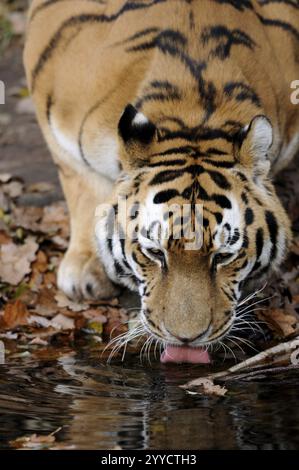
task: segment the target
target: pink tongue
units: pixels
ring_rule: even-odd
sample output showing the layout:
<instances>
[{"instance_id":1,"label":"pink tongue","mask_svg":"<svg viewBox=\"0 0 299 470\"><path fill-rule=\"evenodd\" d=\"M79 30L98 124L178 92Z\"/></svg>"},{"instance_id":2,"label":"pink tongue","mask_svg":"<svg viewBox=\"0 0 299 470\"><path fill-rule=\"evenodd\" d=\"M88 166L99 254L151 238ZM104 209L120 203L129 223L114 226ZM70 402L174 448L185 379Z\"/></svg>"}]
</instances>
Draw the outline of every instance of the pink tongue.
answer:
<instances>
[{"instance_id":1,"label":"pink tongue","mask_svg":"<svg viewBox=\"0 0 299 470\"><path fill-rule=\"evenodd\" d=\"M163 352L160 359L161 363L180 363L207 364L211 362L208 352L200 348L193 348L186 346L173 346L169 345Z\"/></svg>"}]
</instances>

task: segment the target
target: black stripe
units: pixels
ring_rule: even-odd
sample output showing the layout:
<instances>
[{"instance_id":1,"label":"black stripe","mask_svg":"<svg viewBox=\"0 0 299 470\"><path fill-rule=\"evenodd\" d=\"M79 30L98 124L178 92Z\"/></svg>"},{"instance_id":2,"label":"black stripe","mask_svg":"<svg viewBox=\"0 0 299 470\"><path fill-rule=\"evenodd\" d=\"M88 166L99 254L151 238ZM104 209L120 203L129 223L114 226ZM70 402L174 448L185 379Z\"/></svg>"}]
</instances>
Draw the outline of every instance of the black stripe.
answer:
<instances>
[{"instance_id":1,"label":"black stripe","mask_svg":"<svg viewBox=\"0 0 299 470\"><path fill-rule=\"evenodd\" d=\"M117 275L118 276L122 276L127 274L124 270L120 263L116 260L114 260L114 269Z\"/></svg>"},{"instance_id":2,"label":"black stripe","mask_svg":"<svg viewBox=\"0 0 299 470\"><path fill-rule=\"evenodd\" d=\"M216 89L214 83L205 81L202 74L208 65L204 62L199 62L190 56L188 54L186 49L187 43L187 39L180 31L169 29L165 29L167 30L161 31L153 40L125 49L129 52L136 52L148 50L155 48L159 49L163 54L172 56L180 61L189 71L197 83L199 95L202 101L202 106L205 111L204 121L206 121L216 108L215 100L216 98Z\"/></svg>"},{"instance_id":3,"label":"black stripe","mask_svg":"<svg viewBox=\"0 0 299 470\"><path fill-rule=\"evenodd\" d=\"M257 260L259 260L262 254L264 245L264 232L262 228L259 228L256 233L256 256Z\"/></svg>"},{"instance_id":4,"label":"black stripe","mask_svg":"<svg viewBox=\"0 0 299 470\"><path fill-rule=\"evenodd\" d=\"M209 54L222 60L226 59L230 56L231 50L234 46L243 46L253 50L256 44L254 40L246 33L239 29L234 29L230 30L224 25L214 25L204 29L201 35L202 44L207 45L210 41L217 42L216 48L210 50Z\"/></svg>"},{"instance_id":5,"label":"black stripe","mask_svg":"<svg viewBox=\"0 0 299 470\"><path fill-rule=\"evenodd\" d=\"M140 38L152 33L157 33L160 31L159 28L155 27L148 27L134 34L125 40L115 43L114 46L118 45L122 45Z\"/></svg>"},{"instance_id":6,"label":"black stripe","mask_svg":"<svg viewBox=\"0 0 299 470\"><path fill-rule=\"evenodd\" d=\"M206 170L206 171L209 175L216 185L222 189L226 190L230 190L231 189L231 185L225 176L219 172L218 171Z\"/></svg>"},{"instance_id":7,"label":"black stripe","mask_svg":"<svg viewBox=\"0 0 299 470\"><path fill-rule=\"evenodd\" d=\"M232 207L230 200L225 196L223 195L214 194L209 198L222 208L225 209L231 209Z\"/></svg>"},{"instance_id":8,"label":"black stripe","mask_svg":"<svg viewBox=\"0 0 299 470\"><path fill-rule=\"evenodd\" d=\"M150 85L151 87L177 93L179 94L179 90L177 86L166 80L155 80L150 83Z\"/></svg>"},{"instance_id":9,"label":"black stripe","mask_svg":"<svg viewBox=\"0 0 299 470\"><path fill-rule=\"evenodd\" d=\"M177 159L173 160L162 161L150 163L146 166L151 167L170 166L183 165L187 163L187 161L182 159Z\"/></svg>"},{"instance_id":10,"label":"black stripe","mask_svg":"<svg viewBox=\"0 0 299 470\"><path fill-rule=\"evenodd\" d=\"M236 174L239 179L243 182L247 182L248 180L248 179L245 174L239 171L237 171Z\"/></svg>"},{"instance_id":11,"label":"black stripe","mask_svg":"<svg viewBox=\"0 0 299 470\"><path fill-rule=\"evenodd\" d=\"M245 9L253 10L253 6L251 0L213 0L216 2L220 4L229 5L240 11L245 11Z\"/></svg>"},{"instance_id":12,"label":"black stripe","mask_svg":"<svg viewBox=\"0 0 299 470\"><path fill-rule=\"evenodd\" d=\"M158 101L162 102L174 100L180 100L181 96L178 94L173 92L171 93L166 94L160 93L151 93L144 95L139 99L137 101L134 106L139 110L140 110L145 102L154 101Z\"/></svg>"},{"instance_id":13,"label":"black stripe","mask_svg":"<svg viewBox=\"0 0 299 470\"><path fill-rule=\"evenodd\" d=\"M229 244L230 244L231 246L235 244L239 241L241 234L240 236L240 232L239 229L235 229L234 232L234 233L231 239Z\"/></svg>"},{"instance_id":14,"label":"black stripe","mask_svg":"<svg viewBox=\"0 0 299 470\"><path fill-rule=\"evenodd\" d=\"M155 195L154 200L153 199L154 204L159 204L168 202L168 201L177 196L179 196L179 192L178 191L173 189L168 189L170 190L165 190L160 192Z\"/></svg>"},{"instance_id":15,"label":"black stripe","mask_svg":"<svg viewBox=\"0 0 299 470\"><path fill-rule=\"evenodd\" d=\"M222 286L221 289L222 291L230 301L234 301L234 297L233 295L228 293Z\"/></svg>"},{"instance_id":16,"label":"black stripe","mask_svg":"<svg viewBox=\"0 0 299 470\"><path fill-rule=\"evenodd\" d=\"M246 259L243 263L239 269L240 271L246 268L248 264L248 260Z\"/></svg>"},{"instance_id":17,"label":"black stripe","mask_svg":"<svg viewBox=\"0 0 299 470\"><path fill-rule=\"evenodd\" d=\"M228 153L222 150L212 147L206 150L206 153L210 155L210 154L215 155L228 155Z\"/></svg>"},{"instance_id":18,"label":"black stripe","mask_svg":"<svg viewBox=\"0 0 299 470\"><path fill-rule=\"evenodd\" d=\"M223 130L223 129L197 127L195 128L190 128L185 130L171 131L159 137L160 142L177 139L183 139L187 140L191 142L204 141L221 139L229 142L233 142L234 138L229 132Z\"/></svg>"},{"instance_id":19,"label":"black stripe","mask_svg":"<svg viewBox=\"0 0 299 470\"><path fill-rule=\"evenodd\" d=\"M165 156L175 154L188 154L188 155L192 154L200 155L198 156L206 155L204 152L204 154L200 152L198 148L193 146L180 146L178 147L170 148L162 152L156 153L149 156L153 157L160 156Z\"/></svg>"},{"instance_id":20,"label":"black stripe","mask_svg":"<svg viewBox=\"0 0 299 470\"><path fill-rule=\"evenodd\" d=\"M184 175L185 173L185 169L180 169L182 170L166 170L161 172L154 176L150 182L149 185L155 185L165 183L171 181Z\"/></svg>"},{"instance_id":21,"label":"black stripe","mask_svg":"<svg viewBox=\"0 0 299 470\"><path fill-rule=\"evenodd\" d=\"M246 206L249 202L246 192L242 192L241 197L245 205L246 203Z\"/></svg>"},{"instance_id":22,"label":"black stripe","mask_svg":"<svg viewBox=\"0 0 299 470\"><path fill-rule=\"evenodd\" d=\"M65 0L47 0L42 4L38 5L33 11L29 19L30 22L34 19L37 14L51 6L57 3L61 2L65 2ZM102 5L106 5L107 4L105 0L86 0L92 3L98 4Z\"/></svg>"},{"instance_id":23,"label":"black stripe","mask_svg":"<svg viewBox=\"0 0 299 470\"><path fill-rule=\"evenodd\" d=\"M299 30L295 28L295 27L288 23L277 19L273 19L265 18L261 15L257 13L257 16L263 25L268 26L280 28L285 31L292 34L298 41L299 39Z\"/></svg>"},{"instance_id":24,"label":"black stripe","mask_svg":"<svg viewBox=\"0 0 299 470\"><path fill-rule=\"evenodd\" d=\"M247 100L250 101L258 107L261 107L261 104L260 99L253 89L246 84L245 84L241 82L228 82L224 87L224 91L227 96L235 98L238 101L242 102Z\"/></svg>"},{"instance_id":25,"label":"black stripe","mask_svg":"<svg viewBox=\"0 0 299 470\"><path fill-rule=\"evenodd\" d=\"M235 166L235 162L229 161L221 161L214 159L216 160L205 158L202 161L206 163L208 163L218 168L232 168Z\"/></svg>"},{"instance_id":26,"label":"black stripe","mask_svg":"<svg viewBox=\"0 0 299 470\"><path fill-rule=\"evenodd\" d=\"M46 114L48 123L50 124L51 115L51 111L53 106L53 99L52 95L49 94L47 98L46 107Z\"/></svg>"},{"instance_id":27,"label":"black stripe","mask_svg":"<svg viewBox=\"0 0 299 470\"><path fill-rule=\"evenodd\" d=\"M260 5L263 6L265 6L274 3L281 4L296 8L297 9L299 9L299 4L298 0L258 0Z\"/></svg>"},{"instance_id":28,"label":"black stripe","mask_svg":"<svg viewBox=\"0 0 299 470\"><path fill-rule=\"evenodd\" d=\"M254 219L254 214L251 208L248 207L245 212L245 222L247 226L251 225L253 223Z\"/></svg>"},{"instance_id":29,"label":"black stripe","mask_svg":"<svg viewBox=\"0 0 299 470\"><path fill-rule=\"evenodd\" d=\"M277 248L278 226L277 221L274 215L271 211L266 211L265 214L265 219L268 227L270 238L272 245L272 247L270 257L271 262L275 259L277 252Z\"/></svg>"}]
</instances>

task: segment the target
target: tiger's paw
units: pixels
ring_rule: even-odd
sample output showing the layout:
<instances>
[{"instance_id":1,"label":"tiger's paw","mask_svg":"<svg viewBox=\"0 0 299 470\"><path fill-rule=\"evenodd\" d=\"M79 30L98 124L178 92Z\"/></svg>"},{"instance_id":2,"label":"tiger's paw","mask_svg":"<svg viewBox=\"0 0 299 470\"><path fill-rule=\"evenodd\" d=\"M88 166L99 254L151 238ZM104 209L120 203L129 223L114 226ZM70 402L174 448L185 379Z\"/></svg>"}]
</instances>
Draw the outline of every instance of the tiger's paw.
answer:
<instances>
[{"instance_id":1,"label":"tiger's paw","mask_svg":"<svg viewBox=\"0 0 299 470\"><path fill-rule=\"evenodd\" d=\"M113 284L108 277L98 257L94 255L87 255L69 250L64 257L58 270L57 282L58 286L69 298L77 301L82 299L91 300L110 298L114 297L119 294L120 291L118 287Z\"/></svg>"}]
</instances>

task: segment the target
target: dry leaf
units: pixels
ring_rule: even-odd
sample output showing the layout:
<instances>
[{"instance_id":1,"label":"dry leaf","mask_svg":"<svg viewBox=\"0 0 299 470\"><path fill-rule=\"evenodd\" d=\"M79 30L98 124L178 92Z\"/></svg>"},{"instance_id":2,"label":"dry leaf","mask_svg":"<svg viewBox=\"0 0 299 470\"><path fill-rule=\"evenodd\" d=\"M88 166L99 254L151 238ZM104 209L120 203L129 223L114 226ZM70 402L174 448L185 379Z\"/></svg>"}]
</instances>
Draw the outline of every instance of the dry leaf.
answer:
<instances>
[{"instance_id":1,"label":"dry leaf","mask_svg":"<svg viewBox=\"0 0 299 470\"><path fill-rule=\"evenodd\" d=\"M52 326L51 321L50 322L47 318L37 315L31 314L29 318L28 317L28 322L30 325L34 324L39 326L43 328L48 328Z\"/></svg>"},{"instance_id":2,"label":"dry leaf","mask_svg":"<svg viewBox=\"0 0 299 470\"><path fill-rule=\"evenodd\" d=\"M28 237L26 241L23 245L18 245L11 243L1 246L0 253L0 281L10 284L14 286L18 285L31 270L31 264L36 258L36 253L38 249L38 245L33 237Z\"/></svg>"},{"instance_id":3,"label":"dry leaf","mask_svg":"<svg viewBox=\"0 0 299 470\"><path fill-rule=\"evenodd\" d=\"M43 208L39 207L17 207L13 209L13 227L21 227L27 230L34 232L42 231L40 227L40 222L43 216L44 212Z\"/></svg>"},{"instance_id":4,"label":"dry leaf","mask_svg":"<svg viewBox=\"0 0 299 470\"><path fill-rule=\"evenodd\" d=\"M1 174L0 175L0 183L7 183L12 179L12 175L8 173L3 173Z\"/></svg>"},{"instance_id":5,"label":"dry leaf","mask_svg":"<svg viewBox=\"0 0 299 470\"><path fill-rule=\"evenodd\" d=\"M32 339L29 343L31 345L47 346L48 345L48 341L44 340L38 336L36 336L36 337Z\"/></svg>"},{"instance_id":6,"label":"dry leaf","mask_svg":"<svg viewBox=\"0 0 299 470\"><path fill-rule=\"evenodd\" d=\"M35 312L41 316L52 317L57 313L59 308L58 307L54 297L55 293L55 289L44 288L39 291L34 307L33 305L34 312Z\"/></svg>"},{"instance_id":7,"label":"dry leaf","mask_svg":"<svg viewBox=\"0 0 299 470\"><path fill-rule=\"evenodd\" d=\"M50 434L45 436L41 435L33 434L29 436L20 437L15 440L10 442L11 447L18 449L49 449L56 440L55 434L61 430L61 427L57 429L57 430Z\"/></svg>"},{"instance_id":8,"label":"dry leaf","mask_svg":"<svg viewBox=\"0 0 299 470\"><path fill-rule=\"evenodd\" d=\"M21 182L17 181L11 181L3 186L3 190L5 194L7 194L10 198L14 199L20 196L23 192L23 185Z\"/></svg>"},{"instance_id":9,"label":"dry leaf","mask_svg":"<svg viewBox=\"0 0 299 470\"><path fill-rule=\"evenodd\" d=\"M27 325L28 323L29 314L27 308L20 300L17 300L13 303L7 303L4 310L4 314L2 318L3 323L4 327L12 329L19 326L23 325Z\"/></svg>"},{"instance_id":10,"label":"dry leaf","mask_svg":"<svg viewBox=\"0 0 299 470\"><path fill-rule=\"evenodd\" d=\"M83 315L86 319L95 321L103 324L107 322L107 317L99 312L100 309L91 308L93 309L84 310Z\"/></svg>"},{"instance_id":11,"label":"dry leaf","mask_svg":"<svg viewBox=\"0 0 299 470\"><path fill-rule=\"evenodd\" d=\"M215 396L222 397L227 393L227 389L224 387L219 385L215 385L213 381L211 379L207 378L200 378L193 381L192 382L192 388L189 392L188 388L188 384L181 387L187 389L188 393L195 394L201 394L211 396Z\"/></svg>"},{"instance_id":12,"label":"dry leaf","mask_svg":"<svg viewBox=\"0 0 299 470\"><path fill-rule=\"evenodd\" d=\"M36 257L36 261L33 263L32 268L33 272L35 270L41 273L45 273L47 271L48 267L48 259L46 255L43 251L39 250Z\"/></svg>"},{"instance_id":13,"label":"dry leaf","mask_svg":"<svg viewBox=\"0 0 299 470\"><path fill-rule=\"evenodd\" d=\"M71 330L75 328L75 323L74 319L68 317L62 314L57 314L52 320L50 324L53 327L56 329L63 330Z\"/></svg>"}]
</instances>

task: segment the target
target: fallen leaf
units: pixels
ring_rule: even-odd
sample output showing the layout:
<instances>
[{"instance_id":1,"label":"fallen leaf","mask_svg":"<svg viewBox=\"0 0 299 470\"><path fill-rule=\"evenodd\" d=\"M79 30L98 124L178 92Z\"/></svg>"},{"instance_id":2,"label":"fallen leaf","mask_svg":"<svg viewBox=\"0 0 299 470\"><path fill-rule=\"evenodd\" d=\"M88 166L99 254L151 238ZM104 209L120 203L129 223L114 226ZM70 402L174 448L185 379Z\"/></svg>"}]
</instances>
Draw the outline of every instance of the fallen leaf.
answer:
<instances>
[{"instance_id":1,"label":"fallen leaf","mask_svg":"<svg viewBox=\"0 0 299 470\"><path fill-rule=\"evenodd\" d=\"M16 440L10 441L10 446L17 449L25 449L23 448L32 449L48 449L56 440L55 434L61 430L61 427L52 433L48 435L41 435L33 434L29 436L25 436L17 438Z\"/></svg>"},{"instance_id":2,"label":"fallen leaf","mask_svg":"<svg viewBox=\"0 0 299 470\"><path fill-rule=\"evenodd\" d=\"M13 220L12 227L21 227L27 230L34 232L42 231L40 227L40 222L42 219L44 212L43 208L39 207L15 207L12 214L13 216Z\"/></svg>"},{"instance_id":3,"label":"fallen leaf","mask_svg":"<svg viewBox=\"0 0 299 470\"><path fill-rule=\"evenodd\" d=\"M6 304L4 311L4 314L2 318L3 323L3 327L12 329L19 326L23 325L27 325L28 323L29 314L26 306L18 299L15 302Z\"/></svg>"},{"instance_id":4,"label":"fallen leaf","mask_svg":"<svg viewBox=\"0 0 299 470\"><path fill-rule=\"evenodd\" d=\"M75 323L74 319L68 317L62 314L57 314L52 320L50 324L53 327L60 330L71 330L75 328Z\"/></svg>"},{"instance_id":5,"label":"fallen leaf","mask_svg":"<svg viewBox=\"0 0 299 470\"><path fill-rule=\"evenodd\" d=\"M11 181L3 186L3 190L5 194L7 194L10 198L14 199L20 196L23 192L23 185L21 182L17 181Z\"/></svg>"},{"instance_id":6,"label":"fallen leaf","mask_svg":"<svg viewBox=\"0 0 299 470\"><path fill-rule=\"evenodd\" d=\"M7 183L12 179L12 175L8 173L3 173L1 174L0 175L0 183Z\"/></svg>"},{"instance_id":7,"label":"fallen leaf","mask_svg":"<svg viewBox=\"0 0 299 470\"><path fill-rule=\"evenodd\" d=\"M48 328L52 326L52 323L47 318L37 315L31 314L29 318L28 317L28 322L31 326L33 324L38 325L43 328Z\"/></svg>"},{"instance_id":8,"label":"fallen leaf","mask_svg":"<svg viewBox=\"0 0 299 470\"><path fill-rule=\"evenodd\" d=\"M31 270L31 264L36 258L36 253L38 249L38 245L33 237L28 237L26 241L23 245L17 245L13 243L10 243L0 246L0 281L10 284L14 286L18 285Z\"/></svg>"},{"instance_id":9,"label":"fallen leaf","mask_svg":"<svg viewBox=\"0 0 299 470\"><path fill-rule=\"evenodd\" d=\"M200 379L193 380L191 386L192 384L192 388L189 392L188 388L188 384L181 387L188 390L187 391L187 392L192 394L196 393L197 394L201 394L211 396L215 396L222 397L227 393L227 389L224 387L219 385L215 385L212 379L208 378L198 378Z\"/></svg>"},{"instance_id":10,"label":"fallen leaf","mask_svg":"<svg viewBox=\"0 0 299 470\"><path fill-rule=\"evenodd\" d=\"M34 312L42 316L51 317L52 317L57 313L59 309L56 301L54 297L55 295L55 290L51 288L50 289L46 287L46 288L41 289L37 296L35 303L33 306Z\"/></svg>"},{"instance_id":11,"label":"fallen leaf","mask_svg":"<svg viewBox=\"0 0 299 470\"><path fill-rule=\"evenodd\" d=\"M100 309L97 309L94 308L86 310L83 313L83 315L86 319L91 320L102 323L103 324L107 322L107 318L104 314L100 313Z\"/></svg>"},{"instance_id":12,"label":"fallen leaf","mask_svg":"<svg viewBox=\"0 0 299 470\"><path fill-rule=\"evenodd\" d=\"M31 345L47 346L48 345L48 341L44 340L38 336L34 338L28 343Z\"/></svg>"}]
</instances>

